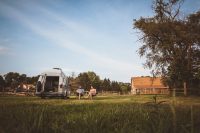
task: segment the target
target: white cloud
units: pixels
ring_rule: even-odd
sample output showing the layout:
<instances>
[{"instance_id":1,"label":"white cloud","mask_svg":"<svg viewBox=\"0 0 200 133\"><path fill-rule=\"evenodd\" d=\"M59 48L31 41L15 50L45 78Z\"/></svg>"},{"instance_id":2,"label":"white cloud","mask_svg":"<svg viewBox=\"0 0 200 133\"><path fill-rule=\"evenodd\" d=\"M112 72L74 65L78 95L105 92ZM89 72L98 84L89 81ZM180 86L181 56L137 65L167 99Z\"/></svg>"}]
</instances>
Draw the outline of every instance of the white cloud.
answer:
<instances>
[{"instance_id":1,"label":"white cloud","mask_svg":"<svg viewBox=\"0 0 200 133\"><path fill-rule=\"evenodd\" d=\"M2 53L7 50L7 48L0 46L0 53Z\"/></svg>"},{"instance_id":2,"label":"white cloud","mask_svg":"<svg viewBox=\"0 0 200 133\"><path fill-rule=\"evenodd\" d=\"M11 54L11 51L10 50L6 45L10 43L10 40L7 38L0 38L0 55L6 55Z\"/></svg>"},{"instance_id":3,"label":"white cloud","mask_svg":"<svg viewBox=\"0 0 200 133\"><path fill-rule=\"evenodd\" d=\"M26 15L19 10L5 4L1 3L0 6L1 10L3 11L5 16L13 19L13 18L19 22L23 25L30 29L35 33L41 36L47 40L57 45L77 53L79 53L85 56L86 56L92 60L92 64L97 65L95 66L101 67L112 72L122 74L126 73L129 74L135 72L133 71L138 71L142 72L145 70L141 67L127 62L117 60L100 54L100 53L93 52L92 50L85 47L79 44L80 42L77 41L70 38L69 33L60 29L67 28L71 28L71 30L84 36L85 35L88 37L95 37L95 33L94 33L88 28L76 22L74 22L54 13L45 9L38 8L43 11L44 14L52 19L56 20L60 22L60 24L57 24L57 27L51 27L46 28L46 27L39 24L35 21L30 18L30 16ZM1 51L5 51L6 49L2 47L3 48L0 48L0 53L2 52Z\"/></svg>"},{"instance_id":4,"label":"white cloud","mask_svg":"<svg viewBox=\"0 0 200 133\"><path fill-rule=\"evenodd\" d=\"M8 48L4 46L0 46L0 55L6 55L10 54L9 48Z\"/></svg>"}]
</instances>

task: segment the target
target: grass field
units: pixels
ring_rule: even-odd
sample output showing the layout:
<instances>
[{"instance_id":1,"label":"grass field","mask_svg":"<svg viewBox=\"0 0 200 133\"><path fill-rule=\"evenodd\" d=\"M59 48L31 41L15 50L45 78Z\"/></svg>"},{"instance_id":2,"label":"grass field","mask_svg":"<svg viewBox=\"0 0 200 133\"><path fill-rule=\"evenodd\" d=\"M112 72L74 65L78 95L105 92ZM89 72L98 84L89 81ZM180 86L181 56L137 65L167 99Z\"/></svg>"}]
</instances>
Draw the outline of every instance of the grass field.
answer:
<instances>
[{"instance_id":1,"label":"grass field","mask_svg":"<svg viewBox=\"0 0 200 133\"><path fill-rule=\"evenodd\" d=\"M200 133L200 97L180 97L174 98L166 96L159 96L155 99L153 99L153 95L145 96L99 96L91 100L86 99L78 100L74 96L67 100L57 99L41 99L37 97L9 96L0 96L0 132L3 133L53 133L58 133L62 132L71 133L101 133L99 132L108 133L116 132L123 133L171 133L175 132L184 133ZM159 102L164 101L166 102Z\"/></svg>"}]
</instances>

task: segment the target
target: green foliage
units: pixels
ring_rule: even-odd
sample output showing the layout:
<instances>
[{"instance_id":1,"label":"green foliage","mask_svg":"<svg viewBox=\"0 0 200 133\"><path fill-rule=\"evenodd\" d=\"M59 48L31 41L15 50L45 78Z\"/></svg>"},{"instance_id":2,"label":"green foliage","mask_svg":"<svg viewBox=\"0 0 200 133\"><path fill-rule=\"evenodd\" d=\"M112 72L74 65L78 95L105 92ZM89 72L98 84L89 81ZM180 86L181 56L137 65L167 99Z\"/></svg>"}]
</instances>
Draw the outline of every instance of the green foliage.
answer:
<instances>
[{"instance_id":1,"label":"green foliage","mask_svg":"<svg viewBox=\"0 0 200 133\"><path fill-rule=\"evenodd\" d=\"M89 71L87 72L80 73L77 77L70 77L70 84L71 84L73 89L71 90L75 91L78 87L79 86L81 85L85 90L89 90L91 86L92 85L95 89L96 87L97 91L117 91L119 92L126 87L126 89L122 91L124 91L126 93L131 90L130 85L131 84L120 83L116 81L109 81L111 80L106 78L103 80L101 80L99 76L94 72ZM124 88L121 87L125 86L124 87Z\"/></svg>"},{"instance_id":2,"label":"green foliage","mask_svg":"<svg viewBox=\"0 0 200 133\"><path fill-rule=\"evenodd\" d=\"M73 73L72 74L69 78L69 86L72 92L75 92L78 87L80 86L78 82L78 77L77 79Z\"/></svg>"},{"instance_id":3,"label":"green foliage","mask_svg":"<svg viewBox=\"0 0 200 133\"><path fill-rule=\"evenodd\" d=\"M20 80L20 74L18 73L12 72L7 73L6 75L4 75L7 88L8 87L10 87L14 89L15 88L19 85L19 80L20 82L19 78Z\"/></svg>"},{"instance_id":4,"label":"green foliage","mask_svg":"<svg viewBox=\"0 0 200 133\"><path fill-rule=\"evenodd\" d=\"M120 83L120 88L122 93L125 94L129 93L131 91L131 87L129 83Z\"/></svg>"},{"instance_id":5,"label":"green foliage","mask_svg":"<svg viewBox=\"0 0 200 133\"><path fill-rule=\"evenodd\" d=\"M84 73L80 73L77 78L78 80L78 84L82 86L85 90L89 90L91 86L91 82L87 73L86 72Z\"/></svg>"},{"instance_id":6,"label":"green foliage","mask_svg":"<svg viewBox=\"0 0 200 133\"><path fill-rule=\"evenodd\" d=\"M88 71L87 73L92 86L98 89L100 88L100 83L101 85L100 78L98 75L97 76L95 72Z\"/></svg>"},{"instance_id":7,"label":"green foliage","mask_svg":"<svg viewBox=\"0 0 200 133\"><path fill-rule=\"evenodd\" d=\"M111 81L110 80L105 78L102 82L101 85L100 89L101 87L101 90L107 91L111 91Z\"/></svg>"},{"instance_id":8,"label":"green foliage","mask_svg":"<svg viewBox=\"0 0 200 133\"><path fill-rule=\"evenodd\" d=\"M200 69L200 36L199 38L200 28L199 20L200 18L200 11L196 13L190 15L186 18L182 18L179 16L180 10L181 5L183 1L181 0L155 0L153 5L153 9L155 13L154 17L149 17L145 18L141 17L139 20L135 20L134 25L135 28L140 30L143 34L141 39L144 43L144 45L140 47L139 52L140 56L145 56L146 60L145 67L152 69L153 76L158 75L163 76L165 82L171 87L182 87L183 83L186 82L188 86L194 86L193 81L197 79L200 84L200 80L197 75Z\"/></svg>"},{"instance_id":9,"label":"green foliage","mask_svg":"<svg viewBox=\"0 0 200 133\"><path fill-rule=\"evenodd\" d=\"M111 84L112 91L119 91L117 92L121 91L121 89L119 83L115 81L112 81Z\"/></svg>"},{"instance_id":10,"label":"green foliage","mask_svg":"<svg viewBox=\"0 0 200 133\"><path fill-rule=\"evenodd\" d=\"M27 81L26 82L27 78L26 74L22 74L20 75L19 75L18 79L19 77L18 81L21 83L26 83Z\"/></svg>"},{"instance_id":11,"label":"green foliage","mask_svg":"<svg viewBox=\"0 0 200 133\"><path fill-rule=\"evenodd\" d=\"M28 84L32 84L36 85L37 79L38 81L39 76L35 76L31 77L26 77L26 80L25 80Z\"/></svg>"},{"instance_id":12,"label":"green foliage","mask_svg":"<svg viewBox=\"0 0 200 133\"><path fill-rule=\"evenodd\" d=\"M0 75L0 91L2 91L4 89L5 85L5 81L3 77L3 76Z\"/></svg>"},{"instance_id":13,"label":"green foliage","mask_svg":"<svg viewBox=\"0 0 200 133\"><path fill-rule=\"evenodd\" d=\"M73 87L73 90L75 90L79 87L77 86L82 86L85 90L89 90L91 87L92 86L96 88L97 89L101 88L100 87L101 82L99 77L100 76L96 75L96 73L90 71L81 73L76 77L74 76L75 77L70 77L70 83Z\"/></svg>"},{"instance_id":14,"label":"green foliage","mask_svg":"<svg viewBox=\"0 0 200 133\"><path fill-rule=\"evenodd\" d=\"M23 83L32 84L36 84L37 80L38 80L39 76L27 77L26 74L20 74L16 72L10 72L4 75L5 79L5 86L8 87L12 87L10 88L15 89L19 84Z\"/></svg>"}]
</instances>

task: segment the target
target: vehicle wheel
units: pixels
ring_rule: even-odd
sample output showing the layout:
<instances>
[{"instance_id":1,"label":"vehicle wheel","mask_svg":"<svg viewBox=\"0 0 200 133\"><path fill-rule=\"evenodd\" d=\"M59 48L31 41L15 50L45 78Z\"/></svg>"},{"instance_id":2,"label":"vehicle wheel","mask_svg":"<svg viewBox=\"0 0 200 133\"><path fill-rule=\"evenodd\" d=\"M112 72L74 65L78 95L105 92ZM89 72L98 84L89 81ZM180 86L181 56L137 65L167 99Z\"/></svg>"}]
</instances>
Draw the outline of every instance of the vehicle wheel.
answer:
<instances>
[{"instance_id":1,"label":"vehicle wheel","mask_svg":"<svg viewBox=\"0 0 200 133\"><path fill-rule=\"evenodd\" d=\"M66 99L66 96L63 96L60 98L65 99Z\"/></svg>"},{"instance_id":2,"label":"vehicle wheel","mask_svg":"<svg viewBox=\"0 0 200 133\"><path fill-rule=\"evenodd\" d=\"M68 96L66 91L66 95L61 98L65 99L68 99Z\"/></svg>"},{"instance_id":3,"label":"vehicle wheel","mask_svg":"<svg viewBox=\"0 0 200 133\"><path fill-rule=\"evenodd\" d=\"M66 91L66 98L69 99L70 97L70 93L69 95Z\"/></svg>"}]
</instances>

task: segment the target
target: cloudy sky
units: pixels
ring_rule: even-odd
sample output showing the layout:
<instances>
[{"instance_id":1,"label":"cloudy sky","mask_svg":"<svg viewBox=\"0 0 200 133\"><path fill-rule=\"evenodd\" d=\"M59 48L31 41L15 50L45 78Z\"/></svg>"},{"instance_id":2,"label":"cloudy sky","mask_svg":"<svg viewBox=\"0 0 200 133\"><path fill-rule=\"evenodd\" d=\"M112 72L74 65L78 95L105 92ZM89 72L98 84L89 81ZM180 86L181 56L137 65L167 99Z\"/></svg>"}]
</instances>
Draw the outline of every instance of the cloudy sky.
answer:
<instances>
[{"instance_id":1,"label":"cloudy sky","mask_svg":"<svg viewBox=\"0 0 200 133\"><path fill-rule=\"evenodd\" d=\"M61 67L68 76L73 72L78 73L88 71L95 71L102 79L106 77L118 81L130 82L130 78L133 76L150 75L150 71L143 68L144 59L139 57L136 51L143 44L138 41L139 35L132 27L133 19L137 19L141 16L152 16L153 14L151 8L152 0L14 0L0 0L0 74L4 74L8 72L15 72L24 73L30 76L34 76L46 70L55 67ZM191 13L200 8L200 0L185 0L183 7L183 13Z\"/></svg>"}]
</instances>

